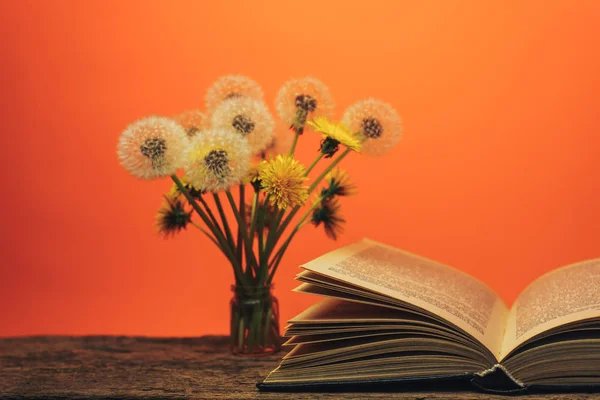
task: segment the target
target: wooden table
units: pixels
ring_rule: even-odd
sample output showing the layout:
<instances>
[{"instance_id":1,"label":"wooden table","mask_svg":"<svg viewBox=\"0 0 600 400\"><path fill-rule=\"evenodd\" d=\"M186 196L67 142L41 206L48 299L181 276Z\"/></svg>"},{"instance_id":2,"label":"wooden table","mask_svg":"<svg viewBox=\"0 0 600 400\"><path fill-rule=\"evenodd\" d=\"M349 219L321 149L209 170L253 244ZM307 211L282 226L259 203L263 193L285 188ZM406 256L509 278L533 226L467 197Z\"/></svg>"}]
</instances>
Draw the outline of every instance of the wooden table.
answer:
<instances>
[{"instance_id":1,"label":"wooden table","mask_svg":"<svg viewBox=\"0 0 600 400\"><path fill-rule=\"evenodd\" d=\"M178 398L203 399L404 399L506 399L506 397L474 393L428 393L424 392L402 393L260 393L254 385L277 365L282 353L266 357L238 357L230 355L227 348L227 338L211 336L185 339L172 339L133 337L96 337L37 337L0 339L0 399L103 399L107 398L128 399L171 399ZM585 399L600 398L597 394L574 394L570 395L525 396L520 399Z\"/></svg>"}]
</instances>

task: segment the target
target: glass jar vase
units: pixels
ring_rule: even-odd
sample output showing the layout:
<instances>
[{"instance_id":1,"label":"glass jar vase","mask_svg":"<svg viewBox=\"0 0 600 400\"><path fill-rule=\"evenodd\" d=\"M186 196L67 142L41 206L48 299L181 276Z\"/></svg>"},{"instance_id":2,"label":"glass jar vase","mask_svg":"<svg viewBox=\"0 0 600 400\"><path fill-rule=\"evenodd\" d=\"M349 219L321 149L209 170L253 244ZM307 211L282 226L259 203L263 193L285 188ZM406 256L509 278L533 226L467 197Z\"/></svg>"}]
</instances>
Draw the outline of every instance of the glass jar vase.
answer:
<instances>
[{"instance_id":1,"label":"glass jar vase","mask_svg":"<svg viewBox=\"0 0 600 400\"><path fill-rule=\"evenodd\" d=\"M230 348L232 353L238 355L265 355L274 353L280 349L282 341L279 324L279 303L272 293L273 285L254 286L240 285L232 285L233 296L230 302L230 327L231 337Z\"/></svg>"}]
</instances>

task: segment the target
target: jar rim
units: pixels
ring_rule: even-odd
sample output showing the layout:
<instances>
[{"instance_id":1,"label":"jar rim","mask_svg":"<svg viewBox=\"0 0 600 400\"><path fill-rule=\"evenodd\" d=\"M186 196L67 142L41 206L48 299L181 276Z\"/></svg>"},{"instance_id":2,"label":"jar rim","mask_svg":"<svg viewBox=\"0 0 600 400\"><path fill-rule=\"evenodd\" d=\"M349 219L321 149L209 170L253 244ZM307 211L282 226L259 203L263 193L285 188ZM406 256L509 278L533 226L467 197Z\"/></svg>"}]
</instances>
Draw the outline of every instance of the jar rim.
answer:
<instances>
[{"instance_id":1,"label":"jar rim","mask_svg":"<svg viewBox=\"0 0 600 400\"><path fill-rule=\"evenodd\" d=\"M240 285L232 284L231 286L231 290L234 291L238 288L255 289L273 289L276 285L272 283L271 284L255 285Z\"/></svg>"},{"instance_id":2,"label":"jar rim","mask_svg":"<svg viewBox=\"0 0 600 400\"><path fill-rule=\"evenodd\" d=\"M270 295L274 287L274 284L266 285L237 285L233 284L235 285L231 285L231 290L234 294L236 296L260 297Z\"/></svg>"}]
</instances>

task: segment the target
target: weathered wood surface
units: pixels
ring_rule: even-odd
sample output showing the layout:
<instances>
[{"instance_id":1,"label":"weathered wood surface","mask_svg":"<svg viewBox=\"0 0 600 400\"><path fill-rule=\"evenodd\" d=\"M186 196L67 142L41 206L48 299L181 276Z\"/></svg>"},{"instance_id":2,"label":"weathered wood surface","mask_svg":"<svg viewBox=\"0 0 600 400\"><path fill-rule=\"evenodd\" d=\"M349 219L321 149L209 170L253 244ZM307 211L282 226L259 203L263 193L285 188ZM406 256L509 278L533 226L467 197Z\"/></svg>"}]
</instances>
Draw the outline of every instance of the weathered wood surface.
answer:
<instances>
[{"instance_id":1,"label":"weathered wood surface","mask_svg":"<svg viewBox=\"0 0 600 400\"><path fill-rule=\"evenodd\" d=\"M0 399L6 400L17 399L169 399L180 398L210 400L221 399L383 399L506 399L506 397L472 393L427 393L423 392L401 393L260 393L254 385L277 365L282 354L258 358L233 356L228 353L226 337L208 337L184 339L169 339L134 337L31 337L0 339ZM600 397L592 394L525 396L519 399L588 399Z\"/></svg>"}]
</instances>

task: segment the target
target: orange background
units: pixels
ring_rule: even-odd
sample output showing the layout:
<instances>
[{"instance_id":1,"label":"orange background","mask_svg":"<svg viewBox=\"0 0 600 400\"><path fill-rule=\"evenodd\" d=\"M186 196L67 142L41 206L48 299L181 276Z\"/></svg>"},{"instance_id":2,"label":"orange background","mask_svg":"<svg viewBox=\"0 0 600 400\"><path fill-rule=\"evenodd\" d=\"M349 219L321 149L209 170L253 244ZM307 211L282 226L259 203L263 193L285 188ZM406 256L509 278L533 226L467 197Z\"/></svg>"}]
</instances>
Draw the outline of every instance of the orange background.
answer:
<instances>
[{"instance_id":1,"label":"orange background","mask_svg":"<svg viewBox=\"0 0 600 400\"><path fill-rule=\"evenodd\" d=\"M352 101L371 96L391 102L405 120L405 137L392 153L376 160L354 155L344 164L359 185L360 195L344 202L347 232L336 244L310 226L297 237L275 279L284 321L316 300L310 296L291 293L298 264L365 236L457 266L493 286L509 304L532 279L559 265L599 256L600 183L600 73L600 2L594 1L356 1L249 2L41 1L3 1L0 14L2 183L0 293L0 336L35 334L105 334L196 335L227 332L231 269L213 246L194 229L167 242L156 236L153 217L169 181L141 182L128 175L116 161L116 139L130 121L154 113L169 115L203 105L203 92L220 74L243 73L262 83L270 107L279 86L288 78L312 75L327 83L337 101L337 117ZM318 138L307 134L300 145L300 158L308 163L315 154Z\"/></svg>"}]
</instances>

